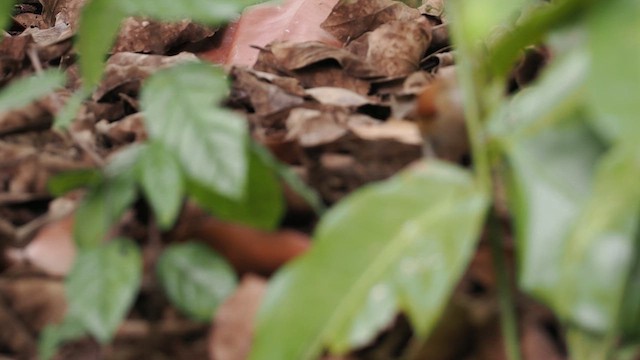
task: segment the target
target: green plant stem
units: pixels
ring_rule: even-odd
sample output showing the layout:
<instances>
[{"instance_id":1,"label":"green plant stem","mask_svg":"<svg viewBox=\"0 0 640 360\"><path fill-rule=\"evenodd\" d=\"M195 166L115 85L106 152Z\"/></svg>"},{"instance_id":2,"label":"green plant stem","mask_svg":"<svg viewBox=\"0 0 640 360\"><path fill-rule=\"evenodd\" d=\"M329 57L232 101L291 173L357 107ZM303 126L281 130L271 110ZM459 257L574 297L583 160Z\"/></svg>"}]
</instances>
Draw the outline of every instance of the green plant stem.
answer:
<instances>
[{"instance_id":1,"label":"green plant stem","mask_svg":"<svg viewBox=\"0 0 640 360\"><path fill-rule=\"evenodd\" d=\"M456 60L457 72L457 76L464 100L464 105L465 119L472 149L472 154L476 177L478 183L482 190L489 194L491 191L491 175L489 158L482 125L482 120L484 111L477 94L481 93L478 85L482 75L474 66L473 60L474 56L473 46L465 39L463 29L463 24L455 24L461 22L461 16L455 16L462 13L459 7L463 5L458 1L451 1L449 5L451 9L451 14L454 19L451 26L453 35L457 50L460 55Z\"/></svg>"},{"instance_id":2,"label":"green plant stem","mask_svg":"<svg viewBox=\"0 0 640 360\"><path fill-rule=\"evenodd\" d=\"M502 333L506 347L507 357L512 360L520 360L521 358L517 325L517 321L511 289L509 274L504 255L502 227L496 215L494 210L489 223L490 230L489 235L489 240L491 248L494 269L498 284L498 292L501 326Z\"/></svg>"}]
</instances>

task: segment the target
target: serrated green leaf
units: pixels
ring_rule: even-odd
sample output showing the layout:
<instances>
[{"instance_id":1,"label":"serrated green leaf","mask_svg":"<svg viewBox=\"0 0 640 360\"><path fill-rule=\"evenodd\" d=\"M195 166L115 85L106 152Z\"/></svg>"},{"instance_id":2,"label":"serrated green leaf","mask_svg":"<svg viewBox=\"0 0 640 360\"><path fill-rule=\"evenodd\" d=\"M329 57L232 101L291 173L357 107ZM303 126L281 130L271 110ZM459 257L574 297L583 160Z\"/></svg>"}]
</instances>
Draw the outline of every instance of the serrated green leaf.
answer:
<instances>
[{"instance_id":1,"label":"serrated green leaf","mask_svg":"<svg viewBox=\"0 0 640 360\"><path fill-rule=\"evenodd\" d=\"M157 73L148 79L143 88L141 96L141 103L145 116L145 122L150 138L163 144L174 153L184 169L189 180L223 196L238 199L242 197L246 182L248 165L247 146L248 132L246 122L237 114L214 106L227 92L228 86L222 70L202 63L194 63L174 67Z\"/></svg>"},{"instance_id":2,"label":"serrated green leaf","mask_svg":"<svg viewBox=\"0 0 640 360\"><path fill-rule=\"evenodd\" d=\"M178 216L185 190L185 186L181 169L173 154L165 149L164 146L158 143L151 142L142 151L137 160L136 174L146 198L149 202L155 214L158 225L165 230L171 228Z\"/></svg>"},{"instance_id":3,"label":"serrated green leaf","mask_svg":"<svg viewBox=\"0 0 640 360\"><path fill-rule=\"evenodd\" d=\"M240 199L230 199L208 191L196 185L189 186L189 192L200 205L209 210L219 218L233 222L237 222L257 228L267 230L275 230L279 224L285 210L285 203L280 184L273 171L254 151L249 151L249 164L247 188L244 192L246 194Z\"/></svg>"},{"instance_id":4,"label":"serrated green leaf","mask_svg":"<svg viewBox=\"0 0 640 360\"><path fill-rule=\"evenodd\" d=\"M353 346L361 345L380 330L380 324L389 317L394 303L407 314L421 336L425 336L432 327L457 280L466 266L474 248L486 209L486 196L478 190L468 173L453 166L437 162L428 162L423 167L411 169L385 182L363 188L342 201L324 216L318 227L313 246L310 251L281 270L272 281L260 312L257 336L251 354L251 359L315 359L325 347L334 352L343 353Z\"/></svg>"},{"instance_id":5,"label":"serrated green leaf","mask_svg":"<svg viewBox=\"0 0 640 360\"><path fill-rule=\"evenodd\" d=\"M58 70L47 70L40 75L27 77L16 80L3 89L0 95L0 115L10 110L23 107L36 100L51 93L56 89L64 86L65 79L65 75Z\"/></svg>"},{"instance_id":6,"label":"serrated green leaf","mask_svg":"<svg viewBox=\"0 0 640 360\"><path fill-rule=\"evenodd\" d=\"M640 122L637 117L640 112L640 103L638 99L640 91L640 3L636 0L618 0L602 2L591 12L588 20L590 60L592 68L589 74L588 106L596 114L593 118L599 129L611 139L625 138L636 139L640 136Z\"/></svg>"},{"instance_id":7,"label":"serrated green leaf","mask_svg":"<svg viewBox=\"0 0 640 360\"><path fill-rule=\"evenodd\" d=\"M569 231L587 200L592 187L592 179L597 161L604 151L603 146L586 125L584 118L576 114L564 121L542 131L533 136L514 143L507 149L512 173L512 184L511 205L515 220L518 245L519 282L523 289L546 301L552 301L558 289L560 272L561 246Z\"/></svg>"},{"instance_id":8,"label":"serrated green leaf","mask_svg":"<svg viewBox=\"0 0 640 360\"><path fill-rule=\"evenodd\" d=\"M96 247L101 244L110 227L120 218L126 209L136 199L136 189L134 179L130 174L125 174L115 177L109 177L95 187L91 188L84 199L76 212L74 226L74 240L79 248L84 249Z\"/></svg>"},{"instance_id":9,"label":"serrated green leaf","mask_svg":"<svg viewBox=\"0 0 640 360\"><path fill-rule=\"evenodd\" d=\"M68 305L68 316L80 322L86 330L103 343L108 342L125 316L133 301L140 284L142 272L142 262L139 248L129 239L117 239L98 247L80 251L73 267L66 280L66 290Z\"/></svg>"},{"instance_id":10,"label":"serrated green leaf","mask_svg":"<svg viewBox=\"0 0 640 360\"><path fill-rule=\"evenodd\" d=\"M200 321L210 321L217 307L233 292L237 285L237 279L234 271L224 259L205 245L200 243L185 243L187 244L172 245L164 251L158 262L157 269L159 278L164 289L172 303L189 316Z\"/></svg>"}]
</instances>

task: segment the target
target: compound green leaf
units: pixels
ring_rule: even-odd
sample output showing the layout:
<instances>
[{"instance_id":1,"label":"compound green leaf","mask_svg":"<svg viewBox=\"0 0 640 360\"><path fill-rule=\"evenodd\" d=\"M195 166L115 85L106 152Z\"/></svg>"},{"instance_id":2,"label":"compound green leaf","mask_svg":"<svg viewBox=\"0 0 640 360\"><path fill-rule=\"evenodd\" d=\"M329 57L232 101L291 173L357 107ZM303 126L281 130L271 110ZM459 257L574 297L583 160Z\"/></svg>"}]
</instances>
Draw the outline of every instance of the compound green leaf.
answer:
<instances>
[{"instance_id":1,"label":"compound green leaf","mask_svg":"<svg viewBox=\"0 0 640 360\"><path fill-rule=\"evenodd\" d=\"M154 212L158 225L165 230L170 229L178 216L185 190L185 186L180 166L172 153L168 151L162 144L152 142L143 148L137 161L136 172L137 170L137 177L145 197L149 202Z\"/></svg>"},{"instance_id":2,"label":"compound green leaf","mask_svg":"<svg viewBox=\"0 0 640 360\"><path fill-rule=\"evenodd\" d=\"M129 239L117 239L101 246L85 250L81 250L76 259L74 266L68 276L65 285L68 304L68 317L81 323L85 329L103 343L108 342L125 316L133 301L140 284L142 271L142 261L138 247Z\"/></svg>"},{"instance_id":3,"label":"compound green leaf","mask_svg":"<svg viewBox=\"0 0 640 360\"><path fill-rule=\"evenodd\" d=\"M226 94L228 87L226 78L221 69L201 63L193 63L177 66L154 74L145 84L141 96L141 103L145 116L145 122L150 138L161 143L168 149L173 152L185 171L189 181L197 183L213 192L234 199L241 198L245 188L248 166L247 145L248 133L246 122L238 114L215 107L216 103Z\"/></svg>"},{"instance_id":4,"label":"compound green leaf","mask_svg":"<svg viewBox=\"0 0 640 360\"><path fill-rule=\"evenodd\" d=\"M165 291L172 302L185 313L196 320L205 321L210 321L217 307L233 292L237 285L237 279L234 271L224 259L205 245L200 243L187 243L172 246L166 249L159 260L157 269L160 281Z\"/></svg>"},{"instance_id":5,"label":"compound green leaf","mask_svg":"<svg viewBox=\"0 0 640 360\"><path fill-rule=\"evenodd\" d=\"M22 78L11 83L0 92L0 115L10 110L23 107L38 99L51 93L55 90L64 86L65 79L65 75L61 72L57 70L48 70L39 75Z\"/></svg>"},{"instance_id":6,"label":"compound green leaf","mask_svg":"<svg viewBox=\"0 0 640 360\"><path fill-rule=\"evenodd\" d=\"M478 190L468 173L451 165L438 162L428 162L422 166L408 170L390 180L361 189L330 210L319 224L312 249L278 273L270 286L259 316L258 332L251 355L251 359L314 359L327 347L331 352L343 353L370 340L398 309L406 312L419 335L424 337L434 324L453 287L466 266L474 248L486 209L486 196Z\"/></svg>"}]
</instances>

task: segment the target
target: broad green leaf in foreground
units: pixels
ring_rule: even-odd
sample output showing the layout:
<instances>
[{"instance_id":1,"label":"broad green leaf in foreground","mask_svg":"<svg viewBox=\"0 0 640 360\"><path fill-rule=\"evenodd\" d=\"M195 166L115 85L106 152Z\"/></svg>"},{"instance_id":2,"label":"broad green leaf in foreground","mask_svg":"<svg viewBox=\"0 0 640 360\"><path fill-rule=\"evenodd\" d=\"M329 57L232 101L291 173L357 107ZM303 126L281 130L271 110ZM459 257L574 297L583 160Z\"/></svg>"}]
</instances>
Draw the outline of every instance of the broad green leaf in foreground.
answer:
<instances>
[{"instance_id":1,"label":"broad green leaf in foreground","mask_svg":"<svg viewBox=\"0 0 640 360\"><path fill-rule=\"evenodd\" d=\"M534 295L547 301L553 300L558 289L563 244L582 207L587 201L591 188L593 175L597 161L604 150L602 145L586 125L583 117L577 114L569 117L563 122L539 132L532 136L513 143L507 148L512 174L512 208L516 225L516 233L518 240L519 281L523 288Z\"/></svg>"},{"instance_id":2,"label":"broad green leaf in foreground","mask_svg":"<svg viewBox=\"0 0 640 360\"><path fill-rule=\"evenodd\" d=\"M99 247L80 251L73 268L67 278L65 286L68 304L68 310L67 317L80 322L85 329L103 343L109 341L131 305L140 283L142 270L142 262L138 247L131 241L127 239L117 239Z\"/></svg>"},{"instance_id":3,"label":"broad green leaf in foreground","mask_svg":"<svg viewBox=\"0 0 640 360\"><path fill-rule=\"evenodd\" d=\"M590 12L590 17L588 22L590 59L592 68L589 74L589 99L588 104L595 114L594 119L599 129L611 139L623 137L637 140L640 135L640 122L637 117L640 112L640 48L640 2L636 0L616 0L612 1L599 2L599 6Z\"/></svg>"},{"instance_id":4,"label":"broad green leaf in foreground","mask_svg":"<svg viewBox=\"0 0 640 360\"><path fill-rule=\"evenodd\" d=\"M145 122L150 138L161 143L173 152L185 171L189 181L197 183L223 196L235 199L241 198L245 187L248 165L247 144L248 134L246 123L239 115L215 106L227 92L228 87L226 78L221 69L202 63L193 63L178 66L158 72L148 79L143 88L141 96L141 105L145 114Z\"/></svg>"},{"instance_id":5,"label":"broad green leaf in foreground","mask_svg":"<svg viewBox=\"0 0 640 360\"><path fill-rule=\"evenodd\" d=\"M205 245L200 243L187 243L172 246L165 250L158 262L157 269L160 281L168 296L177 307L193 318L202 321L210 321L216 308L232 293L237 285L237 279L234 271L224 259Z\"/></svg>"},{"instance_id":6,"label":"broad green leaf in foreground","mask_svg":"<svg viewBox=\"0 0 640 360\"><path fill-rule=\"evenodd\" d=\"M451 291L468 262L474 248L486 209L486 196L478 190L468 173L456 167L438 162L429 162L406 171L387 181L361 189L328 212L319 224L312 249L279 272L271 284L259 316L258 332L251 355L251 359L314 359L326 348L333 352L344 353L353 347L365 344L389 321L398 309L407 313L418 334L423 337L431 330Z\"/></svg>"},{"instance_id":7,"label":"broad green leaf in foreground","mask_svg":"<svg viewBox=\"0 0 640 360\"><path fill-rule=\"evenodd\" d=\"M34 76L30 76L16 80L3 89L0 93L0 116L3 113L13 109L20 108L52 92L56 89L64 86L65 79L65 75L61 72L57 70L48 70L40 75Z\"/></svg>"},{"instance_id":8,"label":"broad green leaf in foreground","mask_svg":"<svg viewBox=\"0 0 640 360\"><path fill-rule=\"evenodd\" d=\"M640 153L635 145L632 147L620 146L609 152L599 163L592 192L586 205L568 235L565 246L557 245L563 252L560 260L561 282L555 294L555 302L560 305L556 310L560 316L588 331L606 336L618 335L619 316L629 316L620 313L625 287L634 262L634 256L637 252L636 236L640 217L640 188L637 183L640 178Z\"/></svg>"}]
</instances>

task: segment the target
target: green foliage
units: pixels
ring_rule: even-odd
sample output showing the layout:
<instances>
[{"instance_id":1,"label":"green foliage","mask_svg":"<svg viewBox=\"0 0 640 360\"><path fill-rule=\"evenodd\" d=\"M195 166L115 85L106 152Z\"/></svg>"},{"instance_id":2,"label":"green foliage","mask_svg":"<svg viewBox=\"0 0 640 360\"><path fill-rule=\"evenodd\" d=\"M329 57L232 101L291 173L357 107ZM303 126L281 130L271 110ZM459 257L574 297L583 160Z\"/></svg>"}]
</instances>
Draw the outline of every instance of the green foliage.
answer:
<instances>
[{"instance_id":1,"label":"green foliage","mask_svg":"<svg viewBox=\"0 0 640 360\"><path fill-rule=\"evenodd\" d=\"M440 162L427 162L390 180L361 190L339 203L324 216L316 231L314 246L311 251L281 270L271 284L261 312L252 358L259 359L281 358L310 359L319 355L325 346L333 352L343 353L353 347L366 344L394 315L397 308L406 311L419 334L424 335L433 326L456 280L464 269L474 248L486 207L486 198L465 171Z\"/></svg>"},{"instance_id":2,"label":"green foliage","mask_svg":"<svg viewBox=\"0 0 640 360\"><path fill-rule=\"evenodd\" d=\"M13 1L4 1L0 6L0 30L4 30L7 24L10 17L9 17L13 9L14 3Z\"/></svg>"},{"instance_id":3,"label":"green foliage","mask_svg":"<svg viewBox=\"0 0 640 360\"><path fill-rule=\"evenodd\" d=\"M17 109L27 105L32 102L51 93L55 90L64 86L65 79L65 75L58 70L48 70L37 76L31 76L16 80L4 89L0 94L0 114L13 109Z\"/></svg>"},{"instance_id":4,"label":"green foliage","mask_svg":"<svg viewBox=\"0 0 640 360\"><path fill-rule=\"evenodd\" d=\"M221 256L209 249L206 245L199 243L188 243L184 244L173 245L166 249L159 260L157 266L158 277L167 295L176 306L192 318L201 321L210 321L216 309L234 290L237 284L235 272L231 267Z\"/></svg>"},{"instance_id":5,"label":"green foliage","mask_svg":"<svg viewBox=\"0 0 640 360\"><path fill-rule=\"evenodd\" d=\"M66 288L68 302L67 319L80 325L85 330L103 343L109 341L128 310L140 284L142 269L142 261L138 247L131 241L127 239L115 239L108 243L95 248L80 251L72 269L66 280Z\"/></svg>"},{"instance_id":6,"label":"green foliage","mask_svg":"<svg viewBox=\"0 0 640 360\"><path fill-rule=\"evenodd\" d=\"M233 199L242 199L247 177L247 146L248 132L246 122L238 114L216 107L217 103L226 95L228 87L222 70L202 63L194 63L174 67L157 73L147 80L141 94L141 103L145 116L145 124L150 137L175 154L189 180L214 192Z\"/></svg>"}]
</instances>

